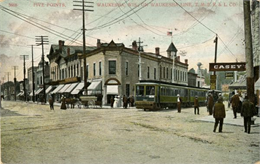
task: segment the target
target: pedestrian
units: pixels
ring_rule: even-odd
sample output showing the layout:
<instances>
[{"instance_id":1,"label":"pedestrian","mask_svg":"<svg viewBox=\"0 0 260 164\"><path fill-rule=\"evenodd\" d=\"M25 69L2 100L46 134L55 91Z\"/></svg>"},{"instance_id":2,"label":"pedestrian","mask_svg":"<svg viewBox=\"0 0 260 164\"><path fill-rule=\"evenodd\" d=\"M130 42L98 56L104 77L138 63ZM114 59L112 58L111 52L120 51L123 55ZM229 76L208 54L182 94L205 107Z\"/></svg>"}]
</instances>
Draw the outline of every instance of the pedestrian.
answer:
<instances>
[{"instance_id":1,"label":"pedestrian","mask_svg":"<svg viewBox=\"0 0 260 164\"><path fill-rule=\"evenodd\" d=\"M124 94L123 99L123 106L126 110L127 106L127 103L128 101L126 96Z\"/></svg>"},{"instance_id":2,"label":"pedestrian","mask_svg":"<svg viewBox=\"0 0 260 164\"><path fill-rule=\"evenodd\" d=\"M198 96L195 96L194 103L194 113L196 116L196 110L197 108L197 112L199 116L199 105Z\"/></svg>"},{"instance_id":3,"label":"pedestrian","mask_svg":"<svg viewBox=\"0 0 260 164\"><path fill-rule=\"evenodd\" d=\"M113 108L114 102L114 97L112 95L110 101L111 108Z\"/></svg>"},{"instance_id":4,"label":"pedestrian","mask_svg":"<svg viewBox=\"0 0 260 164\"><path fill-rule=\"evenodd\" d=\"M248 100L248 96L245 96L244 101L242 105L241 112L241 116L244 117L244 125L245 133L246 133L250 134L251 120L251 119L253 116L254 104L252 103Z\"/></svg>"},{"instance_id":5,"label":"pedestrian","mask_svg":"<svg viewBox=\"0 0 260 164\"><path fill-rule=\"evenodd\" d=\"M219 93L218 96L218 98L220 98L222 102L224 101L221 93Z\"/></svg>"},{"instance_id":6,"label":"pedestrian","mask_svg":"<svg viewBox=\"0 0 260 164\"><path fill-rule=\"evenodd\" d=\"M239 107L239 102L240 104L239 100L240 102L239 98L238 93L236 94L233 92L232 94L234 95L231 97L231 101L230 102L232 107L234 118L235 120L237 117L237 111Z\"/></svg>"},{"instance_id":7,"label":"pedestrian","mask_svg":"<svg viewBox=\"0 0 260 164\"><path fill-rule=\"evenodd\" d=\"M212 116L212 110L214 105L214 101L212 96L209 92L207 99L207 108L210 116L211 114Z\"/></svg>"},{"instance_id":8,"label":"pedestrian","mask_svg":"<svg viewBox=\"0 0 260 164\"><path fill-rule=\"evenodd\" d=\"M50 110L54 110L54 104L52 96L50 94L49 99Z\"/></svg>"},{"instance_id":9,"label":"pedestrian","mask_svg":"<svg viewBox=\"0 0 260 164\"><path fill-rule=\"evenodd\" d=\"M220 124L219 126L219 130L220 134L222 132L224 119L226 116L225 107L220 97L217 102L215 104L213 110L213 116L215 119L214 129L213 132L217 132L216 131L218 124Z\"/></svg>"},{"instance_id":10,"label":"pedestrian","mask_svg":"<svg viewBox=\"0 0 260 164\"><path fill-rule=\"evenodd\" d=\"M178 113L181 113L181 111L182 99L179 94L177 94L177 105Z\"/></svg>"},{"instance_id":11,"label":"pedestrian","mask_svg":"<svg viewBox=\"0 0 260 164\"><path fill-rule=\"evenodd\" d=\"M131 107L134 107L134 96L131 96L130 101Z\"/></svg>"},{"instance_id":12,"label":"pedestrian","mask_svg":"<svg viewBox=\"0 0 260 164\"><path fill-rule=\"evenodd\" d=\"M66 104L66 99L62 94L61 101L61 108L60 109L66 110L67 109Z\"/></svg>"}]
</instances>

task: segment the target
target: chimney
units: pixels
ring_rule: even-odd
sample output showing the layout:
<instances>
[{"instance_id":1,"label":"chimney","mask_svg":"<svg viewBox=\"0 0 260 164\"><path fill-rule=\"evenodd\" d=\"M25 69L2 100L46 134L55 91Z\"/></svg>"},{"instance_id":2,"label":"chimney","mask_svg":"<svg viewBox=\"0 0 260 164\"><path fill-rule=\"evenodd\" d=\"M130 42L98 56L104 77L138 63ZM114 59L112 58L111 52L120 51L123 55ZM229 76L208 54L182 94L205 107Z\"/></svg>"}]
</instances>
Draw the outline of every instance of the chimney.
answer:
<instances>
[{"instance_id":1,"label":"chimney","mask_svg":"<svg viewBox=\"0 0 260 164\"><path fill-rule=\"evenodd\" d=\"M177 56L177 61L180 61L180 56Z\"/></svg>"},{"instance_id":2,"label":"chimney","mask_svg":"<svg viewBox=\"0 0 260 164\"><path fill-rule=\"evenodd\" d=\"M160 48L158 47L155 48L155 53L156 55L160 55Z\"/></svg>"},{"instance_id":3,"label":"chimney","mask_svg":"<svg viewBox=\"0 0 260 164\"><path fill-rule=\"evenodd\" d=\"M185 59L185 64L189 65L188 64L188 59Z\"/></svg>"},{"instance_id":4,"label":"chimney","mask_svg":"<svg viewBox=\"0 0 260 164\"><path fill-rule=\"evenodd\" d=\"M97 48L100 48L101 46L101 44L100 39L97 39Z\"/></svg>"},{"instance_id":5,"label":"chimney","mask_svg":"<svg viewBox=\"0 0 260 164\"><path fill-rule=\"evenodd\" d=\"M70 53L70 48L68 46L67 50L67 54L69 57Z\"/></svg>"},{"instance_id":6,"label":"chimney","mask_svg":"<svg viewBox=\"0 0 260 164\"><path fill-rule=\"evenodd\" d=\"M136 41L133 41L132 44L132 49L136 51L137 51L137 45Z\"/></svg>"},{"instance_id":7,"label":"chimney","mask_svg":"<svg viewBox=\"0 0 260 164\"><path fill-rule=\"evenodd\" d=\"M63 45L64 47L64 41L60 40L59 41L59 49L61 52Z\"/></svg>"}]
</instances>

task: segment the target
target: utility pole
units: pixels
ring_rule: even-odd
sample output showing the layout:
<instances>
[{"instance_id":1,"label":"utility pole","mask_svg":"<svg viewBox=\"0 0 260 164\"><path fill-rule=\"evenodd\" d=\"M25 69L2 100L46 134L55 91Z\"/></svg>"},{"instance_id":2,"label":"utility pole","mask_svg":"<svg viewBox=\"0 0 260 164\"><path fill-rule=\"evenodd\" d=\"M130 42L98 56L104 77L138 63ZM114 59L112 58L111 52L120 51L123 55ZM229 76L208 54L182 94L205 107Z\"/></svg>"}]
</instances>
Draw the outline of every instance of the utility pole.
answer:
<instances>
[{"instance_id":1,"label":"utility pole","mask_svg":"<svg viewBox=\"0 0 260 164\"><path fill-rule=\"evenodd\" d=\"M33 50L33 45L31 45L32 53L32 89L33 95L32 99L34 103L35 101L35 84L34 80L35 78L34 67L34 63Z\"/></svg>"},{"instance_id":2,"label":"utility pole","mask_svg":"<svg viewBox=\"0 0 260 164\"><path fill-rule=\"evenodd\" d=\"M25 60L27 60L29 56L27 55L20 55L21 59L22 57L24 61L24 78L23 82L24 92L24 96L25 98L24 100L26 103L27 97L26 85L25 81L26 73Z\"/></svg>"},{"instance_id":3,"label":"utility pole","mask_svg":"<svg viewBox=\"0 0 260 164\"><path fill-rule=\"evenodd\" d=\"M12 66L12 68L14 71L14 98L16 102L16 81L17 83L16 76L16 70L18 70L18 66Z\"/></svg>"},{"instance_id":4,"label":"utility pole","mask_svg":"<svg viewBox=\"0 0 260 164\"><path fill-rule=\"evenodd\" d=\"M209 87L213 90L216 90L217 88L217 80L216 71L214 71L213 75L210 75L210 81L211 87ZM218 40L218 36L216 33L216 37L214 41L215 45L215 54L214 63L217 63L217 52Z\"/></svg>"},{"instance_id":5,"label":"utility pole","mask_svg":"<svg viewBox=\"0 0 260 164\"><path fill-rule=\"evenodd\" d=\"M139 81L143 80L142 79L142 76L141 71L142 73L141 68L141 63L142 65L141 58L141 51L143 51L143 46L140 45L143 43L140 38L139 36L139 41L136 43L138 43L138 47L139 59L138 63L139 65Z\"/></svg>"},{"instance_id":6,"label":"utility pole","mask_svg":"<svg viewBox=\"0 0 260 164\"><path fill-rule=\"evenodd\" d=\"M253 102L254 102L254 78L253 61L252 42L251 23L250 2L249 0L245 0L243 1L244 17L244 24L245 42L245 47L246 63L246 67L247 85L247 95L250 101Z\"/></svg>"},{"instance_id":7,"label":"utility pole","mask_svg":"<svg viewBox=\"0 0 260 164\"><path fill-rule=\"evenodd\" d=\"M42 45L42 65L43 79L42 77L43 81L43 100L45 104L46 102L46 93L45 78L45 66L44 51L44 45L47 45L49 43L48 38L48 36L36 36L36 41L37 45Z\"/></svg>"},{"instance_id":8,"label":"utility pole","mask_svg":"<svg viewBox=\"0 0 260 164\"><path fill-rule=\"evenodd\" d=\"M89 7L93 8L94 6L93 7L94 2L88 2L83 0L81 1L72 1L75 3L82 3L82 5L72 5L78 7L82 7L82 9L72 9L74 10L78 10L82 11L83 27L83 53L82 57L83 55L84 64L83 62L83 66L84 72L83 70L84 76L84 85L85 95L87 95L87 80L86 65L86 59L85 55L86 51L85 38L85 11L88 11L93 12L94 10L85 9L85 7ZM85 5L85 3L91 4L93 4L89 6Z\"/></svg>"},{"instance_id":9,"label":"utility pole","mask_svg":"<svg viewBox=\"0 0 260 164\"><path fill-rule=\"evenodd\" d=\"M8 95L7 99L10 100L10 85L11 84L7 83L7 95ZM9 82L9 76L12 74L10 72L6 72L7 77L8 81L6 82Z\"/></svg>"}]
</instances>

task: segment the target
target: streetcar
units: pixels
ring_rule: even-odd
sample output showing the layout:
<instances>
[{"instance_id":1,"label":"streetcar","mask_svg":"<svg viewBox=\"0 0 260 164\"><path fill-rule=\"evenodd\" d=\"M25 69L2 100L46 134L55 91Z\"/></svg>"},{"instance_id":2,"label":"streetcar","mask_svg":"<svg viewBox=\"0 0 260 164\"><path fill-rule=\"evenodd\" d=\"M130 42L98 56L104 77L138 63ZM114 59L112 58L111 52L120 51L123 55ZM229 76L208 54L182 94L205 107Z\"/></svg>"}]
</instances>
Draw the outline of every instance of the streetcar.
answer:
<instances>
[{"instance_id":1,"label":"streetcar","mask_svg":"<svg viewBox=\"0 0 260 164\"><path fill-rule=\"evenodd\" d=\"M194 100L197 95L199 102L201 106L205 105L206 96L207 92L210 89L205 88L193 87L179 84L157 81L149 80L151 81L145 80L143 80L138 83L135 84L135 104L137 109L152 110L158 110L167 109L165 108L171 109L176 108L177 104L177 95L179 94L182 100L182 106L185 107L190 107L194 104Z\"/></svg>"}]
</instances>

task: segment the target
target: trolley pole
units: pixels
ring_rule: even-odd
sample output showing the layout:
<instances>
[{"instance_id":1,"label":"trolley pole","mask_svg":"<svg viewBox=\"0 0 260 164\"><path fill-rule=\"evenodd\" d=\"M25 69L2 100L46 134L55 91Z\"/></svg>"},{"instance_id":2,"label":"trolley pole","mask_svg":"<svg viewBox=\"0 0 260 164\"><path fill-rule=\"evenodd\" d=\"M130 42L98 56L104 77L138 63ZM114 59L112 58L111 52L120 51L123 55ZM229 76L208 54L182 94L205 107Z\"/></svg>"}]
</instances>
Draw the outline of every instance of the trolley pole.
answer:
<instances>
[{"instance_id":1,"label":"trolley pole","mask_svg":"<svg viewBox=\"0 0 260 164\"><path fill-rule=\"evenodd\" d=\"M95 6L91 5L88 6L84 4L86 3L91 4L94 4L94 2L88 2L84 0L80 1L72 1L75 3L83 3L80 5L74 5L72 6L79 7L83 7L80 9L72 9L74 10L78 10L82 11L82 15L83 29L82 28L83 32L83 56L82 54L83 58L83 66L84 72L83 70L84 77L83 75L84 79L84 90L86 96L87 94L87 80L86 63L86 58L85 54L86 54L85 32L86 28L85 30L85 11L88 11L93 12L94 10L85 9L85 7L89 7L92 8Z\"/></svg>"}]
</instances>

